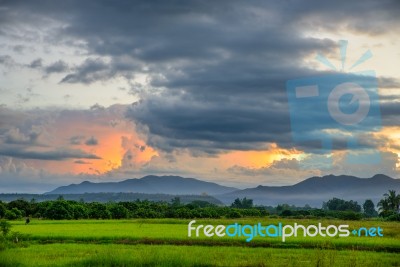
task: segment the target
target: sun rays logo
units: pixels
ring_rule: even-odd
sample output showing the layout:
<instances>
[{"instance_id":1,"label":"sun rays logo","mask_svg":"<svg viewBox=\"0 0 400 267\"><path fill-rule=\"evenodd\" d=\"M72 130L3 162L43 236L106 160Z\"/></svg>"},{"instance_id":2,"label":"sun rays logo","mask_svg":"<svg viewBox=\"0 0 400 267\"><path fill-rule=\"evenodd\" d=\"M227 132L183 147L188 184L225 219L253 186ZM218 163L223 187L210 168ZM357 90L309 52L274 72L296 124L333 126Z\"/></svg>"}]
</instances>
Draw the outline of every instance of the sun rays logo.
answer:
<instances>
[{"instance_id":1,"label":"sun rays logo","mask_svg":"<svg viewBox=\"0 0 400 267\"><path fill-rule=\"evenodd\" d=\"M323 55L318 54L316 59L330 69L334 73L324 76L306 78L286 81L293 141L307 153L313 153L320 156L318 161L306 157L300 161L303 168L312 168L329 169L332 165L332 150L346 152L345 163L354 164L376 164L380 162L380 153L370 142L372 133L378 131L381 127L381 121L376 73L372 70L357 72L349 72L372 57L371 50L367 51L345 72L347 46L348 42L343 40L339 42L340 46L341 68L337 68Z\"/></svg>"}]
</instances>

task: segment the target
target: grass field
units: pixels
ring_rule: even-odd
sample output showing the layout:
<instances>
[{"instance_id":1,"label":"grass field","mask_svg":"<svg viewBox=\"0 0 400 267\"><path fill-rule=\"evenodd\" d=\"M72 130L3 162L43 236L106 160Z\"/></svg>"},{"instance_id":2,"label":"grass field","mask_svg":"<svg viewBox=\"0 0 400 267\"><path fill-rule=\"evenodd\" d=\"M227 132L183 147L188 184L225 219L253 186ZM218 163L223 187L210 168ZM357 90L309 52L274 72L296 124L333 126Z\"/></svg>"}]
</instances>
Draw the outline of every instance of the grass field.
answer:
<instances>
[{"instance_id":1,"label":"grass field","mask_svg":"<svg viewBox=\"0 0 400 267\"><path fill-rule=\"evenodd\" d=\"M33 220L28 226L21 221L13 222L13 230L20 233L19 241L15 248L0 251L0 266L400 266L400 224L395 222L369 221L358 221L287 219L250 218L237 220L197 220L196 224L228 225L237 222L243 224L254 224L260 222L264 224L276 224L280 222L288 224L300 223L304 225L321 223L325 225L334 224L350 224L350 229L381 226L384 230L384 237L357 237L353 236L328 238L320 237L290 237L284 243L278 238L255 237L251 242L245 242L245 237L230 238L225 236L221 238L200 236L188 238L187 233L187 225L190 220L167 219L126 220L89 220L63 221Z\"/></svg>"}]
</instances>

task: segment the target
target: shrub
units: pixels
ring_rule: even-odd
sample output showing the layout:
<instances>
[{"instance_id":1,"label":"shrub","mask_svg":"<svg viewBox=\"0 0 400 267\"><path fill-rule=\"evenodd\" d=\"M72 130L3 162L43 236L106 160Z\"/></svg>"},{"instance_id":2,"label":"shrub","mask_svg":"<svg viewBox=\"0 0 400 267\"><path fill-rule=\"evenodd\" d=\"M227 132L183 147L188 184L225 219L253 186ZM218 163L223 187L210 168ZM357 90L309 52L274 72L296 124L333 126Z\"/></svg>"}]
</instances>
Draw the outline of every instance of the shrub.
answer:
<instances>
[{"instance_id":1,"label":"shrub","mask_svg":"<svg viewBox=\"0 0 400 267\"><path fill-rule=\"evenodd\" d=\"M231 209L226 216L228 218L240 218L242 217L239 211L235 209Z\"/></svg>"},{"instance_id":2,"label":"shrub","mask_svg":"<svg viewBox=\"0 0 400 267\"><path fill-rule=\"evenodd\" d=\"M400 221L400 214L393 214L391 215L386 218L384 218L388 221Z\"/></svg>"},{"instance_id":3,"label":"shrub","mask_svg":"<svg viewBox=\"0 0 400 267\"><path fill-rule=\"evenodd\" d=\"M11 224L5 220L1 220L0 223L0 230L2 233L2 234L4 237L7 236L11 229Z\"/></svg>"},{"instance_id":4,"label":"shrub","mask_svg":"<svg viewBox=\"0 0 400 267\"><path fill-rule=\"evenodd\" d=\"M121 205L117 204L114 204L109 207L109 210L113 219L119 219L128 218L129 214L129 213L128 209Z\"/></svg>"},{"instance_id":5,"label":"shrub","mask_svg":"<svg viewBox=\"0 0 400 267\"><path fill-rule=\"evenodd\" d=\"M6 210L4 217L8 220L15 220L19 218L21 218L21 214L20 213L16 214L14 209L12 210Z\"/></svg>"},{"instance_id":6,"label":"shrub","mask_svg":"<svg viewBox=\"0 0 400 267\"><path fill-rule=\"evenodd\" d=\"M60 220L65 219L72 219L73 217L73 213L71 205L66 201L64 200L59 200L52 202L47 209L45 213L45 216L50 219Z\"/></svg>"}]
</instances>

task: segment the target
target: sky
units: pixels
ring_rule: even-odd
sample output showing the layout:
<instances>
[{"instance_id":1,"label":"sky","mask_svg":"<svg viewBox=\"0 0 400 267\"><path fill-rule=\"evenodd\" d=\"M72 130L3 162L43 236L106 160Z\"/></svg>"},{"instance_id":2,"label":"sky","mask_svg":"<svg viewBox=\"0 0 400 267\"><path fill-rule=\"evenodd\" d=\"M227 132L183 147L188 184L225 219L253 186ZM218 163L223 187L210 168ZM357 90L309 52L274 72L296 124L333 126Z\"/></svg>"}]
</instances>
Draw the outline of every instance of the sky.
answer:
<instances>
[{"instance_id":1,"label":"sky","mask_svg":"<svg viewBox=\"0 0 400 267\"><path fill-rule=\"evenodd\" d=\"M400 53L400 3L396 0L371 1L115 1L99 0L33 1L0 1L0 192L42 193L63 185L85 181L118 181L150 175L176 175L195 178L241 188L263 185L291 185L312 176L348 174L367 178L379 173L399 178L400 134L400 75L399 71ZM341 123L332 113L335 103L332 92L345 82L359 85L362 92L368 92L367 98L353 98L352 93L342 94L337 101L339 110L346 116L359 110L368 99L368 107L361 121L350 125ZM321 90L317 98L290 98L296 87L315 85ZM366 60L351 68L363 54ZM361 74L372 70L373 74Z\"/></svg>"}]
</instances>

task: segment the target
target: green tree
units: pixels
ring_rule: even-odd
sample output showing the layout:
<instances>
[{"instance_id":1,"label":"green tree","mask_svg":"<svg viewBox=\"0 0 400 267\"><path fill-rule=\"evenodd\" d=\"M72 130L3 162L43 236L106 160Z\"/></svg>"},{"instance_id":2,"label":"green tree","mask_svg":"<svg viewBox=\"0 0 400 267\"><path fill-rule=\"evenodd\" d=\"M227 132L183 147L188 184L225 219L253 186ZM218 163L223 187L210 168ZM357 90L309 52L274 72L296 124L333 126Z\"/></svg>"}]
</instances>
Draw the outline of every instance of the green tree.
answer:
<instances>
[{"instance_id":1,"label":"green tree","mask_svg":"<svg viewBox=\"0 0 400 267\"><path fill-rule=\"evenodd\" d=\"M73 213L73 209L72 207L67 201L63 200L52 201L51 203L45 212L45 217L50 219L59 220L68 219L72 219L74 214Z\"/></svg>"},{"instance_id":2,"label":"green tree","mask_svg":"<svg viewBox=\"0 0 400 267\"><path fill-rule=\"evenodd\" d=\"M381 216L385 217L399 213L400 199L400 194L396 194L396 190L389 190L389 192L384 194L384 198L379 201L377 205L379 209L380 213Z\"/></svg>"},{"instance_id":3,"label":"green tree","mask_svg":"<svg viewBox=\"0 0 400 267\"><path fill-rule=\"evenodd\" d=\"M78 204L76 204L72 205L73 217L75 219L85 219L89 217L89 212L88 208L84 205L80 203Z\"/></svg>"},{"instance_id":4,"label":"green tree","mask_svg":"<svg viewBox=\"0 0 400 267\"><path fill-rule=\"evenodd\" d=\"M12 201L7 204L9 210L13 210L11 209L16 208L19 210L23 212L22 216L30 215L31 213L31 206L30 202L27 201L23 199L19 199Z\"/></svg>"},{"instance_id":5,"label":"green tree","mask_svg":"<svg viewBox=\"0 0 400 267\"><path fill-rule=\"evenodd\" d=\"M0 229L4 237L10 232L11 228L12 227L10 223L5 220L0 220Z\"/></svg>"},{"instance_id":6,"label":"green tree","mask_svg":"<svg viewBox=\"0 0 400 267\"><path fill-rule=\"evenodd\" d=\"M364 214L369 217L377 216L376 215L377 213L375 209L375 206L372 200L370 199L366 199L363 205Z\"/></svg>"},{"instance_id":7,"label":"green tree","mask_svg":"<svg viewBox=\"0 0 400 267\"><path fill-rule=\"evenodd\" d=\"M171 199L171 205L175 207L177 207L181 206L181 202L180 197L173 197L175 198Z\"/></svg>"},{"instance_id":8,"label":"green tree","mask_svg":"<svg viewBox=\"0 0 400 267\"><path fill-rule=\"evenodd\" d=\"M361 207L357 202L352 200L348 201L342 199L334 198L329 200L328 200L325 205L326 205L327 209L333 211L350 211L359 212L361 211Z\"/></svg>"},{"instance_id":9,"label":"green tree","mask_svg":"<svg viewBox=\"0 0 400 267\"><path fill-rule=\"evenodd\" d=\"M112 204L109 206L109 210L111 214L111 217L115 219L119 219L128 218L129 214L129 213L128 209L121 205L117 204Z\"/></svg>"},{"instance_id":10,"label":"green tree","mask_svg":"<svg viewBox=\"0 0 400 267\"><path fill-rule=\"evenodd\" d=\"M9 220L15 220L21 218L22 218L23 214L23 212L16 208L12 208L11 210L6 210L4 217Z\"/></svg>"},{"instance_id":11,"label":"green tree","mask_svg":"<svg viewBox=\"0 0 400 267\"><path fill-rule=\"evenodd\" d=\"M89 204L89 216L90 218L99 219L109 219L111 218L111 214L107 209L106 205L98 202L94 202Z\"/></svg>"},{"instance_id":12,"label":"green tree","mask_svg":"<svg viewBox=\"0 0 400 267\"><path fill-rule=\"evenodd\" d=\"M18 217L15 213L10 210L6 210L4 217L5 218L8 220L14 220L18 218Z\"/></svg>"},{"instance_id":13,"label":"green tree","mask_svg":"<svg viewBox=\"0 0 400 267\"><path fill-rule=\"evenodd\" d=\"M0 218L3 218L5 215L6 210L6 206L0 201Z\"/></svg>"},{"instance_id":14,"label":"green tree","mask_svg":"<svg viewBox=\"0 0 400 267\"><path fill-rule=\"evenodd\" d=\"M252 208L253 206L253 200L251 199L247 199L246 197L242 199L236 198L232 204L231 205L232 208L236 208L243 209Z\"/></svg>"}]
</instances>

